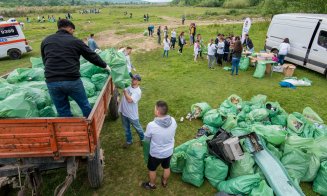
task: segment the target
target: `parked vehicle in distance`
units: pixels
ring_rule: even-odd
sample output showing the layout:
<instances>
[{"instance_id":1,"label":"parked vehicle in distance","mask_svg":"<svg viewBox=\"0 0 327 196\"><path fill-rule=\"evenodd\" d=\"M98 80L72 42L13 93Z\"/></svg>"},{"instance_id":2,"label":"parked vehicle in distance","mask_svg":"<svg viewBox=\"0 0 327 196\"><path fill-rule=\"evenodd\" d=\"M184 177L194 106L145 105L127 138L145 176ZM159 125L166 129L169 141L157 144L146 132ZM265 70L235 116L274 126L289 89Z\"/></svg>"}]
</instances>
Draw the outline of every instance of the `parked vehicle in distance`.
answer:
<instances>
[{"instance_id":1,"label":"parked vehicle in distance","mask_svg":"<svg viewBox=\"0 0 327 196\"><path fill-rule=\"evenodd\" d=\"M0 58L3 58L8 56L12 59L17 60L15 59L20 59L23 54L32 51L32 47L28 45L28 43L22 30L20 23L15 20L11 19L11 20L3 22L0 22Z\"/></svg>"},{"instance_id":2,"label":"parked vehicle in distance","mask_svg":"<svg viewBox=\"0 0 327 196\"><path fill-rule=\"evenodd\" d=\"M327 14L280 14L274 16L271 22L267 33L266 44L266 50L269 51L275 48L278 49L279 45L283 42L284 38L289 38L291 48L290 51L286 57L285 60L300 66L302 66L320 73L326 75L327 73Z\"/></svg>"}]
</instances>

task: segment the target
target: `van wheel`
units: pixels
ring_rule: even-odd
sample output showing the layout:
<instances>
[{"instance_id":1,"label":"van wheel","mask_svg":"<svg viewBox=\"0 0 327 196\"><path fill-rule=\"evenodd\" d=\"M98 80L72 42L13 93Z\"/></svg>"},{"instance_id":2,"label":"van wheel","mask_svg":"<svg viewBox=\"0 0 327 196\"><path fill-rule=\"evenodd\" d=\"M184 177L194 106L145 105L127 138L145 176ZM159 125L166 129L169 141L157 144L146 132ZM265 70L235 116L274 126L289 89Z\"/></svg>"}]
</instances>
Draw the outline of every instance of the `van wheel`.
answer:
<instances>
[{"instance_id":1,"label":"van wheel","mask_svg":"<svg viewBox=\"0 0 327 196\"><path fill-rule=\"evenodd\" d=\"M119 93L117 88L116 87L114 91L109 106L109 110L110 118L113 120L115 120L119 118L119 114L118 110L119 104Z\"/></svg>"},{"instance_id":2,"label":"van wheel","mask_svg":"<svg viewBox=\"0 0 327 196\"><path fill-rule=\"evenodd\" d=\"M8 51L8 55L12 60L16 60L21 58L21 51L18 49L12 49Z\"/></svg>"},{"instance_id":3,"label":"van wheel","mask_svg":"<svg viewBox=\"0 0 327 196\"><path fill-rule=\"evenodd\" d=\"M103 181L104 164L104 160L103 151L100 146L100 140L98 140L98 144L96 147L95 153L93 159L89 158L88 160L87 167L88 179L91 187L94 188L99 188L101 185Z\"/></svg>"}]
</instances>

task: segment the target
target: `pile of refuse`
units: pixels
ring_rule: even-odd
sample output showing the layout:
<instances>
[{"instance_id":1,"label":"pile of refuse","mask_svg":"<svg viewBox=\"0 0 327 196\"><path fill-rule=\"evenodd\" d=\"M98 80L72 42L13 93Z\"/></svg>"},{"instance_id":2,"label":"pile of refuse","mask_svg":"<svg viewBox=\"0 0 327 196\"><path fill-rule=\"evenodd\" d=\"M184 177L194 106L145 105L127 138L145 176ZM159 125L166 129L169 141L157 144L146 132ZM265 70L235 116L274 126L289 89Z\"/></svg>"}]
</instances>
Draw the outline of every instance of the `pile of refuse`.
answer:
<instances>
[{"instance_id":1,"label":"pile of refuse","mask_svg":"<svg viewBox=\"0 0 327 196\"><path fill-rule=\"evenodd\" d=\"M45 80L44 71L44 66L41 58L36 58L32 57L30 60L33 68L17 68L4 78L0 78L0 118L20 118L43 117L56 117L57 115L56 109L51 100ZM81 79L91 106L93 107L102 89L109 77L109 73L104 69L96 66L81 57L80 61L81 65L80 67ZM131 80L127 69L125 56L122 52L118 52L112 48L100 52L99 55L111 68L112 72L110 74L115 84L118 88L124 88L130 85ZM73 116L83 116L81 110L75 101L70 98L70 105Z\"/></svg>"},{"instance_id":2,"label":"pile of refuse","mask_svg":"<svg viewBox=\"0 0 327 196\"><path fill-rule=\"evenodd\" d=\"M299 185L300 182L313 182L313 190L322 195L327 195L327 127L317 113L313 111L310 107L306 107L302 113L294 112L289 114L282 108L278 102L273 102L267 101L267 96L263 95L254 96L250 101L243 101L242 98L236 95L232 95L220 105L218 109L214 109L207 103L197 103L191 106L191 112L186 118L190 120L198 118L203 120L203 126L198 131L196 138L186 142L175 148L171 161L171 170L176 173L182 173L182 180L195 186L200 187L206 178L216 189L227 194L258 195L280 195L281 193L276 191L276 187L267 178L276 171L266 171L259 165L254 153L248 150L245 139L240 139L239 144L243 152L241 158L231 161L227 161L221 156L217 156L211 152L209 142L219 134L222 130L231 136L231 138L245 136L252 133L257 135L265 149L269 152L275 161L283 167L283 171L293 183L298 191L303 194Z\"/></svg>"}]
</instances>

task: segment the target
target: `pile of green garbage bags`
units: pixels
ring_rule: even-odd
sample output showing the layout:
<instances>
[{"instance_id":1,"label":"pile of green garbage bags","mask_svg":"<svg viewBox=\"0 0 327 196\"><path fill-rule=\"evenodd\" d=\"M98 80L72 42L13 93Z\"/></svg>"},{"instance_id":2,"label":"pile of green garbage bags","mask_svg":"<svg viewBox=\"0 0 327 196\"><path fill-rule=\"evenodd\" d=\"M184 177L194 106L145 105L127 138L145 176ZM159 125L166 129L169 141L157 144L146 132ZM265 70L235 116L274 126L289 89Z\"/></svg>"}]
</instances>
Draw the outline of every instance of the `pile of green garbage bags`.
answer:
<instances>
[{"instance_id":1,"label":"pile of green garbage bags","mask_svg":"<svg viewBox=\"0 0 327 196\"><path fill-rule=\"evenodd\" d=\"M275 159L280 161L295 184L299 186L299 182L312 182L314 191L322 195L327 195L327 127L324 123L324 121L312 108L307 107L300 113L296 112L288 113L282 108L278 102L272 102L267 100L267 96L263 95L257 95L252 97L250 101L245 101L240 97L236 95L230 95L217 109L213 109L209 104L204 102L193 104L190 109L193 111L197 108L198 116L203 122L203 127L206 127L207 133L199 138L188 141L176 147L171 160L171 170L176 173L181 173L183 181L198 187L202 185L206 178L213 187L228 194L255 195L274 195L274 191L269 185L259 166L255 162L252 154L248 152L241 139L240 142L244 152L244 158L233 162L234 163L228 163L208 153L208 149L206 141L212 138L218 129L223 129L228 132L233 136L241 136L254 132L262 138L267 150L275 157Z\"/></svg>"},{"instance_id":2,"label":"pile of green garbage bags","mask_svg":"<svg viewBox=\"0 0 327 196\"><path fill-rule=\"evenodd\" d=\"M45 80L44 73L44 65L41 58L32 57L30 60L33 68L18 68L8 74L6 78L0 78L0 118L21 118L44 117L56 117L57 115L56 109L51 100ZM80 68L81 78L89 101L92 107L93 107L103 87L108 79L109 73L104 69L94 65L82 58L80 59L81 64ZM107 49L98 54L110 66L112 70L110 74L115 84L120 88L124 88L130 85L130 77L127 70L125 55L121 52L118 52L114 49ZM71 110L74 116L83 116L80 108L76 102L70 99Z\"/></svg>"}]
</instances>

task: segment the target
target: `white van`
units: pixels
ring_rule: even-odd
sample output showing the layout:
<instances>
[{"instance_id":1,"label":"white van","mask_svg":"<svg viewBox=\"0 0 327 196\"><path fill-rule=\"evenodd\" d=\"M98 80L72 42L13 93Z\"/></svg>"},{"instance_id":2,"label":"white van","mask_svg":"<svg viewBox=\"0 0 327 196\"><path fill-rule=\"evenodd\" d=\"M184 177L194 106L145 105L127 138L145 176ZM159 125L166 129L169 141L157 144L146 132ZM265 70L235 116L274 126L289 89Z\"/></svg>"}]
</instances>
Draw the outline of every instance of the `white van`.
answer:
<instances>
[{"instance_id":1,"label":"white van","mask_svg":"<svg viewBox=\"0 0 327 196\"><path fill-rule=\"evenodd\" d=\"M20 25L17 21L8 21L6 22L0 22L0 58L3 58L8 56L12 59L17 59L21 58L21 55L28 52L32 51L32 47L28 45L28 43L24 35Z\"/></svg>"},{"instance_id":2,"label":"white van","mask_svg":"<svg viewBox=\"0 0 327 196\"><path fill-rule=\"evenodd\" d=\"M283 42L284 38L289 38L291 49L287 56L286 56L285 60L290 62L307 68L326 75L327 65L327 15L321 14L280 14L274 16L271 22L267 33L266 44L265 46L267 51L269 51L274 48L278 49L279 45Z\"/></svg>"}]
</instances>

